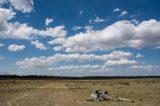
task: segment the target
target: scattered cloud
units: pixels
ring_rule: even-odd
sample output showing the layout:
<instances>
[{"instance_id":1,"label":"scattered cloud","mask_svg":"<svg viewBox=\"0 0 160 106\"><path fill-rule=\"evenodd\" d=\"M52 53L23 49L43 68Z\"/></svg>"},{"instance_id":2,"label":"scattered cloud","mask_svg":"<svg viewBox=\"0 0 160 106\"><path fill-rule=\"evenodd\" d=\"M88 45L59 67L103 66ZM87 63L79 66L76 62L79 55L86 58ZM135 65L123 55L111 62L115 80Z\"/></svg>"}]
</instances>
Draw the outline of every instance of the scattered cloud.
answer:
<instances>
[{"instance_id":1,"label":"scattered cloud","mask_svg":"<svg viewBox=\"0 0 160 106\"><path fill-rule=\"evenodd\" d=\"M5 9L0 7L0 22L1 24L7 24L7 21L11 19L15 16L16 13L9 9ZM0 26L2 27L3 25ZM3 23L3 22L4 22L5 23Z\"/></svg>"},{"instance_id":2,"label":"scattered cloud","mask_svg":"<svg viewBox=\"0 0 160 106\"><path fill-rule=\"evenodd\" d=\"M53 28L49 27L45 30L38 30L36 33L41 36L44 37L48 37L46 36L50 37L54 37L52 38L57 37L62 37L66 36L67 32L68 31L64 30L65 26L63 25L59 26L57 26Z\"/></svg>"},{"instance_id":3,"label":"scattered cloud","mask_svg":"<svg viewBox=\"0 0 160 106\"><path fill-rule=\"evenodd\" d=\"M155 49L160 49L160 46L156 46L156 47L153 48Z\"/></svg>"},{"instance_id":4,"label":"scattered cloud","mask_svg":"<svg viewBox=\"0 0 160 106\"><path fill-rule=\"evenodd\" d=\"M138 53L136 56L136 58L143 58L144 56L142 54Z\"/></svg>"},{"instance_id":5,"label":"scattered cloud","mask_svg":"<svg viewBox=\"0 0 160 106\"><path fill-rule=\"evenodd\" d=\"M90 54L56 54L52 56L46 57L45 56L37 57L27 58L21 61L18 61L16 64L21 67L25 68L29 67L27 68L32 68L42 66L47 66L55 64L53 63L62 62L86 62L97 61L101 61L105 62L109 60L119 60L123 59L128 60L131 56L132 58L133 54L129 52L119 51L114 51L109 54L100 55Z\"/></svg>"},{"instance_id":6,"label":"scattered cloud","mask_svg":"<svg viewBox=\"0 0 160 106\"><path fill-rule=\"evenodd\" d=\"M106 22L108 19L99 18L97 15L96 18L92 20L90 18L89 22L90 24L99 23Z\"/></svg>"},{"instance_id":7,"label":"scattered cloud","mask_svg":"<svg viewBox=\"0 0 160 106\"><path fill-rule=\"evenodd\" d=\"M61 51L63 49L62 46L57 46L52 49L55 51Z\"/></svg>"},{"instance_id":8,"label":"scattered cloud","mask_svg":"<svg viewBox=\"0 0 160 106\"><path fill-rule=\"evenodd\" d=\"M81 17L83 13L82 9L79 13L80 18Z\"/></svg>"},{"instance_id":9,"label":"scattered cloud","mask_svg":"<svg viewBox=\"0 0 160 106\"><path fill-rule=\"evenodd\" d=\"M88 65L71 65L67 66L53 67L48 68L49 71L63 71L61 70L66 71L82 71L80 72L84 71L95 72L108 71L111 69L103 65L92 65L86 64Z\"/></svg>"},{"instance_id":10,"label":"scattered cloud","mask_svg":"<svg viewBox=\"0 0 160 106\"><path fill-rule=\"evenodd\" d=\"M142 70L149 71L150 72L159 70L160 69L159 66L153 65L134 65L130 67L132 68L130 69L133 69L139 71L144 71Z\"/></svg>"},{"instance_id":11,"label":"scattered cloud","mask_svg":"<svg viewBox=\"0 0 160 106\"><path fill-rule=\"evenodd\" d=\"M37 48L41 50L47 50L47 46L46 48L43 43L41 43L37 40L33 41L31 41L31 44L35 46Z\"/></svg>"},{"instance_id":12,"label":"scattered cloud","mask_svg":"<svg viewBox=\"0 0 160 106\"><path fill-rule=\"evenodd\" d=\"M68 32L63 29L65 28L64 25L53 27L55 28L49 27L48 27L44 30L42 30L36 29L30 26L27 26L29 25L25 23L13 22L15 23L9 22L7 21L10 21L13 17L14 19L14 17L16 13L9 9L0 8L0 38L6 38L23 39L34 39L35 36L48 37L64 37L67 33Z\"/></svg>"},{"instance_id":13,"label":"scattered cloud","mask_svg":"<svg viewBox=\"0 0 160 106\"><path fill-rule=\"evenodd\" d=\"M34 5L34 4L33 0L7 0L12 7L15 7L13 8L24 13L28 13L32 11L33 11Z\"/></svg>"},{"instance_id":14,"label":"scattered cloud","mask_svg":"<svg viewBox=\"0 0 160 106\"><path fill-rule=\"evenodd\" d=\"M118 48L122 48L127 47L140 49L141 48L150 47L154 47L160 44L157 43L160 42L160 34L159 36L160 30L160 22L154 19L150 19L152 20L144 21L143 21L137 25L133 24L131 21L125 20L119 21L112 24L101 30L94 30L90 28L87 32L82 32L66 38L58 38L53 40L48 43L51 44L59 44L64 48L66 52L90 52L98 50L102 51L111 50Z\"/></svg>"},{"instance_id":15,"label":"scattered cloud","mask_svg":"<svg viewBox=\"0 0 160 106\"><path fill-rule=\"evenodd\" d=\"M105 63L107 65L131 65L138 64L138 62L134 60L120 59L122 60L110 60Z\"/></svg>"},{"instance_id":16,"label":"scattered cloud","mask_svg":"<svg viewBox=\"0 0 160 106\"><path fill-rule=\"evenodd\" d=\"M112 11L115 12L120 12L122 10L120 8L116 8Z\"/></svg>"},{"instance_id":17,"label":"scattered cloud","mask_svg":"<svg viewBox=\"0 0 160 106\"><path fill-rule=\"evenodd\" d=\"M83 28L87 31L85 32L90 32L93 28L93 26L88 25Z\"/></svg>"},{"instance_id":18,"label":"scattered cloud","mask_svg":"<svg viewBox=\"0 0 160 106\"><path fill-rule=\"evenodd\" d=\"M117 12L120 13L119 17L121 17L127 15L129 13L125 10L123 10L121 9L117 8L113 10L113 12Z\"/></svg>"},{"instance_id":19,"label":"scattered cloud","mask_svg":"<svg viewBox=\"0 0 160 106\"><path fill-rule=\"evenodd\" d=\"M45 56L37 57L27 58L21 61L17 61L16 64L17 65L21 68L27 69L30 68L35 69L44 68L46 69L47 67L49 71L85 71L96 72L117 70L122 67L126 68L127 70L148 71L155 71L159 69L159 67L154 65L141 65L141 63L135 60L129 60L132 58L136 58L137 56L138 55L134 56L131 52L117 51L110 52L112 53L102 55L88 54L56 54L52 56L46 57ZM78 64L71 65L67 63L77 62L80 63L87 62L91 62L93 61L101 61L104 63L99 63L91 65L91 64ZM66 62L67 64L68 65L57 65L62 62Z\"/></svg>"},{"instance_id":20,"label":"scattered cloud","mask_svg":"<svg viewBox=\"0 0 160 106\"><path fill-rule=\"evenodd\" d=\"M87 71L85 70L94 71L107 71L120 66L124 67L129 67L134 70L143 70L152 71L160 69L159 66L153 65L146 65L139 62L137 58L143 58L144 56L139 53L134 56L131 52L117 51L112 51L111 53L107 54L98 55L96 51L105 51L114 50L120 48L126 48L126 47L139 49L149 47L156 49L160 49L160 21L153 19L145 21L139 22L139 20L135 19L138 16L130 16L130 20L124 20L118 21L100 30L95 30L93 26L74 26L71 28L75 31L82 29L85 31L77 33L74 35L68 35L64 25L61 25L53 27L47 27L55 20L50 18L46 18L45 23L46 29L37 29L30 26L26 23L22 23L14 20L17 11L24 13L29 13L34 11L34 4L33 0L0 0L0 39L20 39L31 40L31 45L33 45L37 48L41 50L49 50L43 43L35 39L38 37L42 37L44 38L49 37L50 41L47 43L54 45L53 51L61 51L61 53L67 52L71 52L73 54L55 54L51 56L46 57L46 56L27 58L23 60L16 62L16 65L22 68L33 68L40 69L44 67L49 70L64 70L71 71L69 70L82 71ZM24 50L26 46L23 45L12 44L8 46L8 50L13 52L20 51ZM92 24L105 22L109 19L100 17L95 15L95 18L88 21ZM113 11L114 14L120 14L119 17L127 16L128 12L119 8L115 8ZM83 16L84 12L81 10L79 13L79 17ZM0 43L0 47L4 46L4 44ZM90 54L91 51L94 54ZM2 58L0 55L0 61ZM88 64L91 62L93 64Z\"/></svg>"},{"instance_id":21,"label":"scattered cloud","mask_svg":"<svg viewBox=\"0 0 160 106\"><path fill-rule=\"evenodd\" d=\"M96 23L105 22L106 20L107 19L100 18L97 16L93 21Z\"/></svg>"},{"instance_id":22,"label":"scattered cloud","mask_svg":"<svg viewBox=\"0 0 160 106\"><path fill-rule=\"evenodd\" d=\"M25 46L23 45L19 45L13 44L8 46L8 50L11 51L16 52L17 51L21 51L25 49Z\"/></svg>"},{"instance_id":23,"label":"scattered cloud","mask_svg":"<svg viewBox=\"0 0 160 106\"><path fill-rule=\"evenodd\" d=\"M71 28L75 31L82 29L84 27L78 26L74 26Z\"/></svg>"},{"instance_id":24,"label":"scattered cloud","mask_svg":"<svg viewBox=\"0 0 160 106\"><path fill-rule=\"evenodd\" d=\"M120 16L124 16L128 14L128 12L126 11L122 11L119 16L122 17Z\"/></svg>"},{"instance_id":25,"label":"scattered cloud","mask_svg":"<svg viewBox=\"0 0 160 106\"><path fill-rule=\"evenodd\" d=\"M139 24L139 21L137 19L133 19L130 21L137 25Z\"/></svg>"},{"instance_id":26,"label":"scattered cloud","mask_svg":"<svg viewBox=\"0 0 160 106\"><path fill-rule=\"evenodd\" d=\"M45 23L46 27L47 26L54 21L54 19L46 18Z\"/></svg>"},{"instance_id":27,"label":"scattered cloud","mask_svg":"<svg viewBox=\"0 0 160 106\"><path fill-rule=\"evenodd\" d=\"M0 42L0 47L3 47L5 45L1 43Z\"/></svg>"}]
</instances>

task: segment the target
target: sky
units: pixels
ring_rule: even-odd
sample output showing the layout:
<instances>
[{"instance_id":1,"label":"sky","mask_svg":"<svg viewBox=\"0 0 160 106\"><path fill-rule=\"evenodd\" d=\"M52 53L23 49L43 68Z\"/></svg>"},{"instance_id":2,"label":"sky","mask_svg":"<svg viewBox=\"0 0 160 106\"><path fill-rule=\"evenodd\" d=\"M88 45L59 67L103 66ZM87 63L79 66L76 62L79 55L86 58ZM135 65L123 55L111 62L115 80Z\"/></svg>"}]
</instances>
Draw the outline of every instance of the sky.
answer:
<instances>
[{"instance_id":1,"label":"sky","mask_svg":"<svg viewBox=\"0 0 160 106\"><path fill-rule=\"evenodd\" d=\"M45 75L68 76L144 76L153 75L160 76L160 17L159 13L160 7L160 0L0 0L0 74L32 75Z\"/></svg>"}]
</instances>

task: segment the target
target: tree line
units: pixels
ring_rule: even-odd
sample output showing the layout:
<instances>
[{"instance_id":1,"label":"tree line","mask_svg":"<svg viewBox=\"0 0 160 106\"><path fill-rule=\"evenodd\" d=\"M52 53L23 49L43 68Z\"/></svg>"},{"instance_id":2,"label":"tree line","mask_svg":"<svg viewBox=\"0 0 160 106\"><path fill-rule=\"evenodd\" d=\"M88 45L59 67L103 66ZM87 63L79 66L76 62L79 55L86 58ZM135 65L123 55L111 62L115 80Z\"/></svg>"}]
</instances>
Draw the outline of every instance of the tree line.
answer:
<instances>
[{"instance_id":1,"label":"tree line","mask_svg":"<svg viewBox=\"0 0 160 106\"><path fill-rule=\"evenodd\" d=\"M36 79L34 80L39 79L66 79L64 80L68 79L70 80L74 79L72 80L77 79L83 80L90 79L94 79L92 80L97 79L135 79L150 78L160 78L160 76L84 76L80 77L66 76L55 76L41 75L0 75L0 79Z\"/></svg>"}]
</instances>

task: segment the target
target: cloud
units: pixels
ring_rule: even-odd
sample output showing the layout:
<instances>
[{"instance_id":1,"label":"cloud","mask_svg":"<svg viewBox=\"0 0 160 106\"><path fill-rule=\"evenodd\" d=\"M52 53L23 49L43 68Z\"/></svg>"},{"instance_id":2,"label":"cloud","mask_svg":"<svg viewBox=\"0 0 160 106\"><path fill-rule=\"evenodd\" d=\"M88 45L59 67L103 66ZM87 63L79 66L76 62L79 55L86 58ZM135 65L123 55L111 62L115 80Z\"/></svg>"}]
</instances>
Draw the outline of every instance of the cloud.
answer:
<instances>
[{"instance_id":1,"label":"cloud","mask_svg":"<svg viewBox=\"0 0 160 106\"><path fill-rule=\"evenodd\" d=\"M139 21L137 19L133 19L130 21L137 25L139 24Z\"/></svg>"},{"instance_id":2,"label":"cloud","mask_svg":"<svg viewBox=\"0 0 160 106\"><path fill-rule=\"evenodd\" d=\"M128 59L133 56L133 54L129 52L119 51L114 51L109 54L100 55L90 54L56 54L52 56L46 57L45 56L37 57L27 58L21 61L18 61L16 64L21 67L25 68L29 67L27 68L33 68L41 66L47 66L55 64L53 63L62 62L86 62L97 61L101 61L105 62L109 60L113 60Z\"/></svg>"},{"instance_id":3,"label":"cloud","mask_svg":"<svg viewBox=\"0 0 160 106\"><path fill-rule=\"evenodd\" d=\"M136 56L136 58L143 58L144 56L142 54L138 53Z\"/></svg>"},{"instance_id":4,"label":"cloud","mask_svg":"<svg viewBox=\"0 0 160 106\"><path fill-rule=\"evenodd\" d=\"M122 10L118 8L117 8L112 11L114 12L118 12L119 13L120 12L119 18L120 17L127 15L129 13L125 10Z\"/></svg>"},{"instance_id":5,"label":"cloud","mask_svg":"<svg viewBox=\"0 0 160 106\"><path fill-rule=\"evenodd\" d=\"M89 22L90 24L99 23L106 22L107 20L108 19L99 18L97 15L96 18L92 20L90 18Z\"/></svg>"},{"instance_id":6,"label":"cloud","mask_svg":"<svg viewBox=\"0 0 160 106\"><path fill-rule=\"evenodd\" d=\"M74 26L71 28L75 31L82 29L86 31L86 32L92 30L93 28L93 26L87 25L83 27L79 26Z\"/></svg>"},{"instance_id":7,"label":"cloud","mask_svg":"<svg viewBox=\"0 0 160 106\"><path fill-rule=\"evenodd\" d=\"M105 22L106 20L107 19L100 18L97 16L93 21L96 23Z\"/></svg>"},{"instance_id":8,"label":"cloud","mask_svg":"<svg viewBox=\"0 0 160 106\"><path fill-rule=\"evenodd\" d=\"M85 26L84 29L87 31L85 32L90 32L93 28L93 26L89 26L91 25L87 26L89 25Z\"/></svg>"},{"instance_id":9,"label":"cloud","mask_svg":"<svg viewBox=\"0 0 160 106\"><path fill-rule=\"evenodd\" d=\"M27 26L29 25L25 23L13 22L15 23L9 22L7 21L10 21L13 17L14 19L14 17L16 13L9 9L0 8L0 38L5 38L22 39L33 39L37 36L46 37L64 37L67 33L68 32L64 30L65 27L63 25L54 27L55 28L49 27L48 27L44 30L42 30L36 29L30 26Z\"/></svg>"},{"instance_id":10,"label":"cloud","mask_svg":"<svg viewBox=\"0 0 160 106\"><path fill-rule=\"evenodd\" d=\"M122 11L119 16L124 16L128 14L128 12L126 11Z\"/></svg>"},{"instance_id":11,"label":"cloud","mask_svg":"<svg viewBox=\"0 0 160 106\"><path fill-rule=\"evenodd\" d=\"M131 65L138 64L138 62L134 60L120 59L122 60L110 60L105 63L105 65Z\"/></svg>"},{"instance_id":12,"label":"cloud","mask_svg":"<svg viewBox=\"0 0 160 106\"><path fill-rule=\"evenodd\" d=\"M81 32L69 37L65 38L58 38L48 42L50 44L59 44L64 48L66 52L90 52L99 50L101 51L105 51L112 50L118 48L122 48L126 47L139 49L147 47L154 47L158 45L159 45L160 39L160 34L159 36L160 30L160 22L154 19L150 19L152 20L144 21L143 21L137 25L133 24L131 21L125 20L119 21L112 24L108 26L101 30L95 30L91 29L86 32Z\"/></svg>"},{"instance_id":13,"label":"cloud","mask_svg":"<svg viewBox=\"0 0 160 106\"><path fill-rule=\"evenodd\" d=\"M45 23L46 27L47 26L54 21L53 20L53 19L46 18Z\"/></svg>"},{"instance_id":14,"label":"cloud","mask_svg":"<svg viewBox=\"0 0 160 106\"><path fill-rule=\"evenodd\" d=\"M5 45L1 43L0 42L0 47L3 47Z\"/></svg>"},{"instance_id":15,"label":"cloud","mask_svg":"<svg viewBox=\"0 0 160 106\"><path fill-rule=\"evenodd\" d=\"M103 58L112 59L127 59L133 57L133 54L130 52L118 51L114 51L110 53L111 54L106 55L105 54Z\"/></svg>"},{"instance_id":16,"label":"cloud","mask_svg":"<svg viewBox=\"0 0 160 106\"><path fill-rule=\"evenodd\" d=\"M131 69L138 71L144 71L142 70L151 72L153 71L156 71L160 69L159 66L153 65L134 65L130 67L132 68Z\"/></svg>"},{"instance_id":17,"label":"cloud","mask_svg":"<svg viewBox=\"0 0 160 106\"><path fill-rule=\"evenodd\" d=\"M63 49L62 46L57 46L52 49L55 51L61 51Z\"/></svg>"},{"instance_id":18,"label":"cloud","mask_svg":"<svg viewBox=\"0 0 160 106\"><path fill-rule=\"evenodd\" d=\"M118 8L116 8L112 11L115 12L120 12L122 10Z\"/></svg>"},{"instance_id":19,"label":"cloud","mask_svg":"<svg viewBox=\"0 0 160 106\"><path fill-rule=\"evenodd\" d=\"M33 58L28 59L30 58L26 58L25 60L16 62L16 65L19 65L20 67L27 68L35 68L33 67L37 68L43 66L47 66L48 64L48 62L46 62L45 57L41 57L37 58L35 57L31 57Z\"/></svg>"},{"instance_id":20,"label":"cloud","mask_svg":"<svg viewBox=\"0 0 160 106\"><path fill-rule=\"evenodd\" d=\"M15 9L24 13L28 13L32 11L33 11L34 5L34 4L33 0L8 0L8 1L14 8Z\"/></svg>"},{"instance_id":21,"label":"cloud","mask_svg":"<svg viewBox=\"0 0 160 106\"><path fill-rule=\"evenodd\" d=\"M49 71L63 71L61 70L66 71L85 71L94 72L109 71L110 69L110 68L103 65L92 65L89 64L85 65L70 65L66 66L52 67L48 68Z\"/></svg>"},{"instance_id":22,"label":"cloud","mask_svg":"<svg viewBox=\"0 0 160 106\"><path fill-rule=\"evenodd\" d=\"M5 24L6 23L2 23L5 22L11 19L15 16L16 13L9 9L0 8L0 23L3 24L1 23ZM2 26L2 25L1 24L1 26Z\"/></svg>"},{"instance_id":23,"label":"cloud","mask_svg":"<svg viewBox=\"0 0 160 106\"><path fill-rule=\"evenodd\" d=\"M0 6L3 4L7 3L7 0L0 0Z\"/></svg>"},{"instance_id":24,"label":"cloud","mask_svg":"<svg viewBox=\"0 0 160 106\"><path fill-rule=\"evenodd\" d=\"M43 43L41 43L37 40L35 41L31 41L31 44L35 46L37 48L41 50L47 50L47 46L46 48Z\"/></svg>"},{"instance_id":25,"label":"cloud","mask_svg":"<svg viewBox=\"0 0 160 106\"><path fill-rule=\"evenodd\" d=\"M135 58L131 52L118 51L114 51L108 54L99 55L91 54L56 54L52 56L46 57L45 56L37 57L27 58L21 61L17 61L16 64L18 66L21 68L26 69L48 69L48 71L81 71L96 72L100 72L117 70L125 68L127 70L138 70L149 71L158 70L159 68L158 66L150 65L141 65L140 62L137 61L132 59L131 61L130 58ZM90 64L88 63L92 62L97 60L96 64ZM61 64L61 62L65 63L67 64ZM100 64L98 61L101 61ZM73 64L74 61L74 66ZM87 65L86 63L87 61Z\"/></svg>"},{"instance_id":26,"label":"cloud","mask_svg":"<svg viewBox=\"0 0 160 106\"><path fill-rule=\"evenodd\" d=\"M65 26L63 25L59 26L57 26L53 28L49 27L45 30L39 30L35 32L37 34L42 36L43 37L48 37L46 36L50 37L54 37L52 38L57 37L62 37L66 36L67 32L67 31L64 30Z\"/></svg>"},{"instance_id":27,"label":"cloud","mask_svg":"<svg viewBox=\"0 0 160 106\"><path fill-rule=\"evenodd\" d=\"M155 49L160 49L160 46L156 46L156 47L153 48Z\"/></svg>"},{"instance_id":28,"label":"cloud","mask_svg":"<svg viewBox=\"0 0 160 106\"><path fill-rule=\"evenodd\" d=\"M75 31L82 29L84 27L78 26L74 26L71 28Z\"/></svg>"},{"instance_id":29,"label":"cloud","mask_svg":"<svg viewBox=\"0 0 160 106\"><path fill-rule=\"evenodd\" d=\"M82 9L79 13L80 18L81 17L83 13Z\"/></svg>"},{"instance_id":30,"label":"cloud","mask_svg":"<svg viewBox=\"0 0 160 106\"><path fill-rule=\"evenodd\" d=\"M11 51L16 52L17 51L21 51L25 49L25 46L23 45L19 45L13 44L8 46L8 50Z\"/></svg>"}]
</instances>

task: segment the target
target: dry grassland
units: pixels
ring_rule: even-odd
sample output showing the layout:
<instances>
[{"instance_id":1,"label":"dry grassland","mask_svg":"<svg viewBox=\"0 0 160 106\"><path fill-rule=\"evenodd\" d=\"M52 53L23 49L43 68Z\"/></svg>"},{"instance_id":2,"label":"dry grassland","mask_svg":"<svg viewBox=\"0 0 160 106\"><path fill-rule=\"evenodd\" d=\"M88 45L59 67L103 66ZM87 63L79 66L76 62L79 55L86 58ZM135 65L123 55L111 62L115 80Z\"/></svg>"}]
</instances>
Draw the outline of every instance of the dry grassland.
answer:
<instances>
[{"instance_id":1,"label":"dry grassland","mask_svg":"<svg viewBox=\"0 0 160 106\"><path fill-rule=\"evenodd\" d=\"M160 79L113 79L111 80L16 80L16 81L15 85L12 80L0 80L0 106L160 106ZM90 93L97 89L106 90L111 94L115 96L118 96L131 99L135 101L133 102L117 101L103 101L99 102L95 101L87 101L90 97Z\"/></svg>"}]
</instances>

